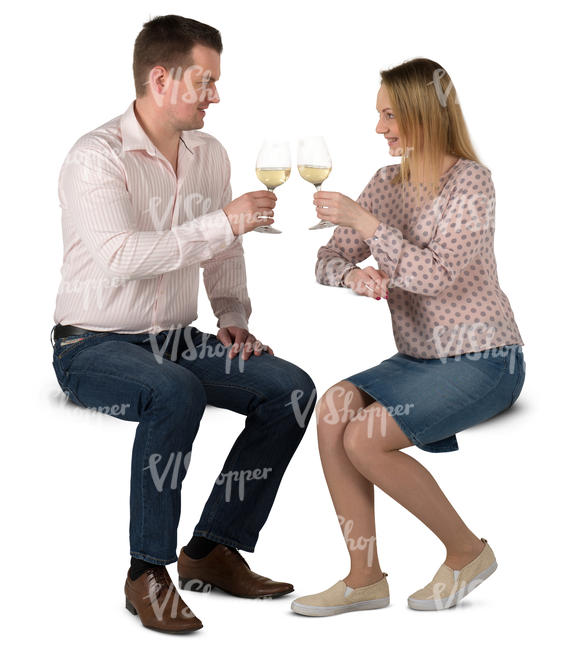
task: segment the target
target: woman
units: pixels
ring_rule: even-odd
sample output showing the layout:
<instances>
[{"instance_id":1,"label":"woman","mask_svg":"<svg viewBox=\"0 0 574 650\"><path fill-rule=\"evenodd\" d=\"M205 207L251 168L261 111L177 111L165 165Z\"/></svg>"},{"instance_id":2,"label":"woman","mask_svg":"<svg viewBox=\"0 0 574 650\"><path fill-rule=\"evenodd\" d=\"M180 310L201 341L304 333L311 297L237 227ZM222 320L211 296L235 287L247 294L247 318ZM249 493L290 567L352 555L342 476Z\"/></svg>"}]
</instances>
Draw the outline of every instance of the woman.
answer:
<instances>
[{"instance_id":1,"label":"woman","mask_svg":"<svg viewBox=\"0 0 574 650\"><path fill-rule=\"evenodd\" d=\"M347 576L323 592L295 599L290 606L299 614L320 616L387 606L389 599L388 583L377 558L374 513L374 484L380 488L428 526L446 546L446 559L428 584L409 596L408 605L415 609L443 609L454 605L497 569L496 558L486 539L477 536L466 526L428 471L416 459L400 450L413 445L432 453L458 450L456 434L511 407L522 390L525 372L521 338L508 299L499 286L493 247L495 194L490 172L476 157L450 78L441 66L427 59L416 59L382 72L376 107L381 117L375 130L387 138L392 156L401 157L400 163L378 169L356 202L340 193L321 191L314 194L317 216L337 224L330 241L319 249L315 275L321 284L349 287L361 295L377 299L387 297L398 353L366 370L352 375L329 388L316 407L321 463L350 554L351 568ZM356 265L372 254L379 267L360 268Z\"/></svg>"}]
</instances>

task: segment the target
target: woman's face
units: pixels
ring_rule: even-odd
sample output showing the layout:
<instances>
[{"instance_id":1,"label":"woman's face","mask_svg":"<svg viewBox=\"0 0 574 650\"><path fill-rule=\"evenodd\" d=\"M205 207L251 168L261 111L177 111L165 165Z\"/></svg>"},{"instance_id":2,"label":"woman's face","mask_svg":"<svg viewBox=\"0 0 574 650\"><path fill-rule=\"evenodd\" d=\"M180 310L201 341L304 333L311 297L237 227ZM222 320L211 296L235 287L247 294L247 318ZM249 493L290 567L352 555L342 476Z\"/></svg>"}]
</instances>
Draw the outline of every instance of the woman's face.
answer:
<instances>
[{"instance_id":1,"label":"woman's face","mask_svg":"<svg viewBox=\"0 0 574 650\"><path fill-rule=\"evenodd\" d=\"M403 144L400 139L398 127L390 102L386 88L383 83L378 91L376 109L379 114L379 120L376 127L376 133L384 135L388 143L391 156L401 156Z\"/></svg>"}]
</instances>

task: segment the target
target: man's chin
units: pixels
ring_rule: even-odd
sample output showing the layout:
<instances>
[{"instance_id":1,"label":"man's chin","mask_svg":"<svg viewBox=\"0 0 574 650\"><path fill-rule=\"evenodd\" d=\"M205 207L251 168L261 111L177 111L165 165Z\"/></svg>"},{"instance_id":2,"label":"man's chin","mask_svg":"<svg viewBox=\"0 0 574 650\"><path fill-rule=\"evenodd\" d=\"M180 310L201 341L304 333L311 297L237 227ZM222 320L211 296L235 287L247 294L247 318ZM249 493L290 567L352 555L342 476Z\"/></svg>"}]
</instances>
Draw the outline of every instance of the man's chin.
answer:
<instances>
[{"instance_id":1,"label":"man's chin","mask_svg":"<svg viewBox=\"0 0 574 650\"><path fill-rule=\"evenodd\" d=\"M184 123L180 129L181 131L198 130L204 127L204 122L203 118L193 118L195 119L188 123Z\"/></svg>"}]
</instances>

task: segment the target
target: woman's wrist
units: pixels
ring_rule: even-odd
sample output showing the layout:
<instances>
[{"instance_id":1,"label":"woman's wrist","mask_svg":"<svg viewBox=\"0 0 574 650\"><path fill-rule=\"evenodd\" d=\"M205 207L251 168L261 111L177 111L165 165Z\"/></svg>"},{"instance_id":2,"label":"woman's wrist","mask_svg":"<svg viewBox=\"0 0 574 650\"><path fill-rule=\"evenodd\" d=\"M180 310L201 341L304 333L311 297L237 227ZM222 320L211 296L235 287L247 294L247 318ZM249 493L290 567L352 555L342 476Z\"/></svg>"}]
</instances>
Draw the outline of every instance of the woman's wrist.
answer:
<instances>
[{"instance_id":1,"label":"woman's wrist","mask_svg":"<svg viewBox=\"0 0 574 650\"><path fill-rule=\"evenodd\" d=\"M373 215L368 212L361 221L361 223L357 230L360 234L363 240L365 240L373 236L379 226L381 222Z\"/></svg>"},{"instance_id":2,"label":"woman's wrist","mask_svg":"<svg viewBox=\"0 0 574 650\"><path fill-rule=\"evenodd\" d=\"M346 279L349 275L351 271L356 270L354 269L359 268L355 266L350 266L352 267L347 268L343 273L340 280L340 286L347 287L346 280Z\"/></svg>"}]
</instances>

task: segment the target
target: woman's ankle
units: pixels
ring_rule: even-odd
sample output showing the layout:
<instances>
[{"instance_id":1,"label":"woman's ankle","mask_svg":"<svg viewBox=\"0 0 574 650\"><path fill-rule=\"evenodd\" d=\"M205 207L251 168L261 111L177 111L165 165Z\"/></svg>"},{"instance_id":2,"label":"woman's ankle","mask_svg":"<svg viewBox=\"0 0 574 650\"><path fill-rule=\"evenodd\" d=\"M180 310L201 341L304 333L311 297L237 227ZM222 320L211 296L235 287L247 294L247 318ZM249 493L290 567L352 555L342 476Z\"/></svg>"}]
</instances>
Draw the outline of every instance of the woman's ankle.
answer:
<instances>
[{"instance_id":1,"label":"woman's ankle","mask_svg":"<svg viewBox=\"0 0 574 650\"><path fill-rule=\"evenodd\" d=\"M459 570L475 559L480 554L486 545L481 539L478 539L473 542L455 549L447 550L447 554L444 563L452 569Z\"/></svg>"},{"instance_id":2,"label":"woman's ankle","mask_svg":"<svg viewBox=\"0 0 574 650\"><path fill-rule=\"evenodd\" d=\"M351 569L348 574L343 580L348 587L355 588L366 586L379 581L384 577L384 572L378 567L368 567L370 568Z\"/></svg>"}]
</instances>

